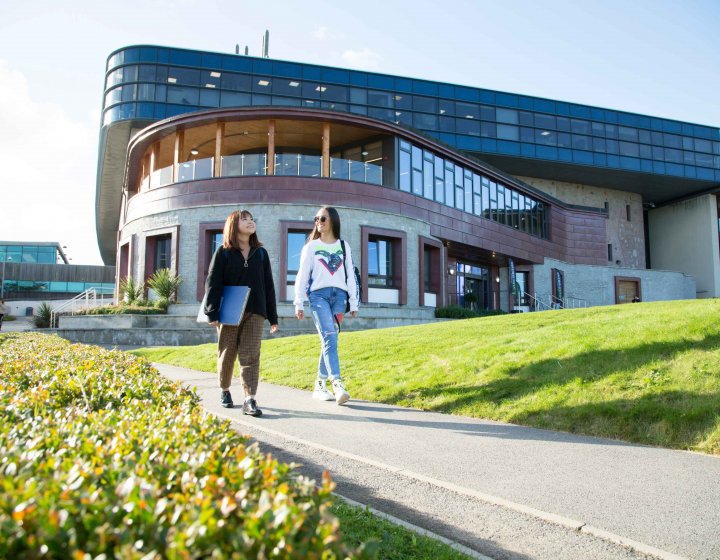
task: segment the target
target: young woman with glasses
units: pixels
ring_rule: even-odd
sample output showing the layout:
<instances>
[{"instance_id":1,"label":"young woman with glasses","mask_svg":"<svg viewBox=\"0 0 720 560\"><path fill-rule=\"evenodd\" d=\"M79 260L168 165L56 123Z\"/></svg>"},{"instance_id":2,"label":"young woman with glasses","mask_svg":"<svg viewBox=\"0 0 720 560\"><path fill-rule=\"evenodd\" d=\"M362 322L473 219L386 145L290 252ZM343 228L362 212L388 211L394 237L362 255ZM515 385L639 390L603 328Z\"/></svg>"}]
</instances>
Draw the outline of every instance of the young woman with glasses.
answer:
<instances>
[{"instance_id":1,"label":"young woman with glasses","mask_svg":"<svg viewBox=\"0 0 720 560\"><path fill-rule=\"evenodd\" d=\"M304 301L308 298L313 320L320 337L321 349L317 377L314 387L313 398L325 401L335 400L338 405L344 404L350 397L342 381L338 353L338 333L348 302L351 317L356 317L359 303L358 298L359 291L355 277L353 260L349 245L340 241L340 216L335 208L323 206L316 213L314 227L301 253L299 269L296 277L294 301L297 319L304 319ZM332 384L334 395L329 391L327 385L328 381Z\"/></svg>"},{"instance_id":2,"label":"young woman with glasses","mask_svg":"<svg viewBox=\"0 0 720 560\"><path fill-rule=\"evenodd\" d=\"M221 394L221 405L229 409L234 406L230 391L235 358L238 359L245 397L242 409L244 414L252 416L263 415L255 400L259 379L260 351L264 320L268 320L271 326L270 332L274 334L278 329L278 319L273 278L268 255L257 236L255 220L249 210L233 211L228 217L224 226L222 246L217 249L211 260L207 279L204 311L211 325L218 329L218 348L217 371ZM241 285L250 287L249 299L239 326L219 324L219 308L224 286Z\"/></svg>"}]
</instances>

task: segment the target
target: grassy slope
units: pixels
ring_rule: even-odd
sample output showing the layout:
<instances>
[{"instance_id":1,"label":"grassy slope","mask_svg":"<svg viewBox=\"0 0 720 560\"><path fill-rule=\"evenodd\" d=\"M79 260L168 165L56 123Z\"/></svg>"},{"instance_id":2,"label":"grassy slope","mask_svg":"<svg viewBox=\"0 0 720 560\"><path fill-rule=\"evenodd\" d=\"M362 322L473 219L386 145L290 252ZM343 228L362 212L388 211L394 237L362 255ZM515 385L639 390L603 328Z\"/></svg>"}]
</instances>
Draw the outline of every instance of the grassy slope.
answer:
<instances>
[{"instance_id":1,"label":"grassy slope","mask_svg":"<svg viewBox=\"0 0 720 560\"><path fill-rule=\"evenodd\" d=\"M352 397L451 413L631 441L720 454L720 299L639 304L501 316L382 330L342 333L340 345L343 374ZM261 376L265 381L310 389L315 377L319 347L316 335L264 341ZM215 344L192 347L142 350L137 352L157 361L208 371L215 370Z\"/></svg>"}]
</instances>

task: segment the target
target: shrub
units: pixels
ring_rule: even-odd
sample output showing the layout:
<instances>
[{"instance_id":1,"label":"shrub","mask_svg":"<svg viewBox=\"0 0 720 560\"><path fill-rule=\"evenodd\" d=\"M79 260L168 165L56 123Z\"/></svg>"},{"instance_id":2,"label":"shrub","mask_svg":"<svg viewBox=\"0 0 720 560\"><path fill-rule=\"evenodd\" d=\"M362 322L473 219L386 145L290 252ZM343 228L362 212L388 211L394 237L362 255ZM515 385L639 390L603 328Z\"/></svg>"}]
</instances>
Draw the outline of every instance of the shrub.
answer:
<instances>
[{"instance_id":1,"label":"shrub","mask_svg":"<svg viewBox=\"0 0 720 560\"><path fill-rule=\"evenodd\" d=\"M33 323L35 327L40 328L51 328L51 320L53 308L46 302L42 302L38 307L35 312L33 316ZM53 325L53 329L54 327L57 325Z\"/></svg>"},{"instance_id":2,"label":"shrub","mask_svg":"<svg viewBox=\"0 0 720 560\"><path fill-rule=\"evenodd\" d=\"M0 338L0 446L3 450L0 466L0 558L112 558L135 559L188 558L368 558L369 550L348 548L340 539L338 521L329 511L333 483L327 474L318 490L312 481L295 474L291 467L265 455L232 429L231 424L204 413L194 392L163 379L146 360L117 351L69 343L56 336L11 333Z\"/></svg>"},{"instance_id":3,"label":"shrub","mask_svg":"<svg viewBox=\"0 0 720 560\"><path fill-rule=\"evenodd\" d=\"M136 281L133 277L127 277L120 280L119 286L120 300L131 305L142 298L144 293L144 283Z\"/></svg>"},{"instance_id":4,"label":"shrub","mask_svg":"<svg viewBox=\"0 0 720 560\"><path fill-rule=\"evenodd\" d=\"M464 319L505 314L505 312L501 310L488 310L476 311L456 305L447 306L436 308L435 313L435 318Z\"/></svg>"},{"instance_id":5,"label":"shrub","mask_svg":"<svg viewBox=\"0 0 720 560\"><path fill-rule=\"evenodd\" d=\"M155 271L155 273L148 279L147 284L157 295L160 301L168 302L176 298L178 289L182 282L181 277L177 276L167 268L162 268Z\"/></svg>"},{"instance_id":6,"label":"shrub","mask_svg":"<svg viewBox=\"0 0 720 560\"><path fill-rule=\"evenodd\" d=\"M165 314L167 307L162 305L157 301L155 305L141 306L136 302L132 305L120 304L122 305L112 305L90 308L77 311L74 315L108 315L131 314L152 315Z\"/></svg>"}]
</instances>

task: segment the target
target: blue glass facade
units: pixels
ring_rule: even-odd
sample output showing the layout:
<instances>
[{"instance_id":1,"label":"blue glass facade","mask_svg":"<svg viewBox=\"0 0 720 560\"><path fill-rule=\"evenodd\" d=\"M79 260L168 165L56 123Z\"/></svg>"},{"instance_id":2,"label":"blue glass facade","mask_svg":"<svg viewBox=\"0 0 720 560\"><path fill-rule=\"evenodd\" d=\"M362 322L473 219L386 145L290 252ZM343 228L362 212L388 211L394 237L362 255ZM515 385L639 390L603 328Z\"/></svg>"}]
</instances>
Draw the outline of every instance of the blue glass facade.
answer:
<instances>
[{"instance_id":1,"label":"blue glass facade","mask_svg":"<svg viewBox=\"0 0 720 560\"><path fill-rule=\"evenodd\" d=\"M255 106L293 106L344 111L412 127L442 141L451 147L481 157L492 155L561 164L690 180L696 183L707 182L709 187L720 181L720 129L712 127L564 102L429 81L252 57L149 46L120 49L108 58L103 118L104 126L125 120L158 120L189 112L220 107Z\"/></svg>"},{"instance_id":2,"label":"blue glass facade","mask_svg":"<svg viewBox=\"0 0 720 560\"><path fill-rule=\"evenodd\" d=\"M66 263L57 246L49 245L35 245L29 244L25 245L15 244L0 244L0 262L28 263L41 264L51 264Z\"/></svg>"}]
</instances>

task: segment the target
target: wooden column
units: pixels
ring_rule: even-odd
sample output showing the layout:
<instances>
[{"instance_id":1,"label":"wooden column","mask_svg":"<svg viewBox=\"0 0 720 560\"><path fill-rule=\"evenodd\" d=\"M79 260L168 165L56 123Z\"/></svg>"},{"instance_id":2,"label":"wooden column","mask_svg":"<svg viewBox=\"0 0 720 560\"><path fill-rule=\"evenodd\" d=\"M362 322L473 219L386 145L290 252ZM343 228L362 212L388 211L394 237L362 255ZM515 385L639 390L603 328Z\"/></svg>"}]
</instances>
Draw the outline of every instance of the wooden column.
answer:
<instances>
[{"instance_id":1,"label":"wooden column","mask_svg":"<svg viewBox=\"0 0 720 560\"><path fill-rule=\"evenodd\" d=\"M224 122L218 122L216 130L215 152L214 161L214 166L213 177L221 177L221 162L225 124Z\"/></svg>"},{"instance_id":2,"label":"wooden column","mask_svg":"<svg viewBox=\"0 0 720 560\"><path fill-rule=\"evenodd\" d=\"M268 134L267 165L266 175L274 175L275 149L275 139L276 121L274 120L269 121Z\"/></svg>"},{"instance_id":3,"label":"wooden column","mask_svg":"<svg viewBox=\"0 0 720 560\"><path fill-rule=\"evenodd\" d=\"M180 130L175 132L174 157L173 173L172 182L174 183L178 181L179 175L179 166L182 155L184 148L184 131Z\"/></svg>"},{"instance_id":4,"label":"wooden column","mask_svg":"<svg viewBox=\"0 0 720 560\"><path fill-rule=\"evenodd\" d=\"M150 157L150 188L154 187L153 186L152 182L153 174L156 170L159 148L159 143L155 143L151 148Z\"/></svg>"},{"instance_id":5,"label":"wooden column","mask_svg":"<svg viewBox=\"0 0 720 560\"><path fill-rule=\"evenodd\" d=\"M330 177L330 123L323 123L322 146L321 171L321 177Z\"/></svg>"}]
</instances>

